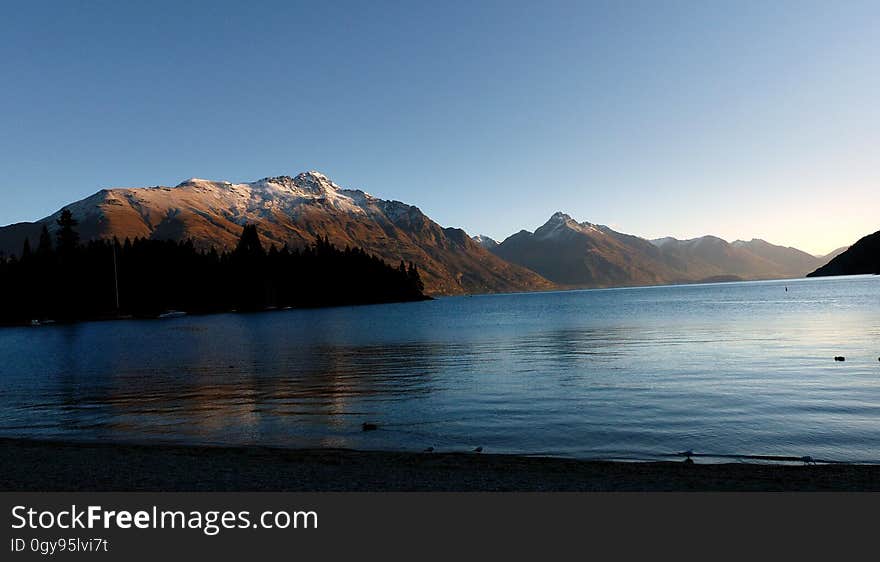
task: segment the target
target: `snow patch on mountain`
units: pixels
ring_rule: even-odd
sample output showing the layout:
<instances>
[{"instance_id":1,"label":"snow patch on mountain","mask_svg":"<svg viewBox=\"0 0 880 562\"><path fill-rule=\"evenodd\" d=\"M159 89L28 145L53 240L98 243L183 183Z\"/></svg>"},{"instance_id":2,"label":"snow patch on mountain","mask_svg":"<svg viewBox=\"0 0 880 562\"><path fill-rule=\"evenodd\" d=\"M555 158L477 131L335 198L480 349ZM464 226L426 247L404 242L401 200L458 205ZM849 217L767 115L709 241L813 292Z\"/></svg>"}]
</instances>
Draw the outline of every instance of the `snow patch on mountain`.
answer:
<instances>
[{"instance_id":1,"label":"snow patch on mountain","mask_svg":"<svg viewBox=\"0 0 880 562\"><path fill-rule=\"evenodd\" d=\"M250 183L235 183L197 178L191 178L179 184L175 189L174 199L186 199L235 218L239 223L250 217L269 219L276 214L297 216L304 205L319 205L353 215L364 215L377 199L360 190L346 189L335 183L322 173L315 171L309 171L293 176L266 177ZM137 197L147 200L153 199L149 193L150 189L168 189L164 188L151 188L146 190L137 188Z\"/></svg>"},{"instance_id":2,"label":"snow patch on mountain","mask_svg":"<svg viewBox=\"0 0 880 562\"><path fill-rule=\"evenodd\" d=\"M551 239L569 235L573 232L586 234L590 235L595 234L606 234L607 227L587 222L578 222L570 216L560 211L553 214L548 221L534 232L534 236L539 239Z\"/></svg>"},{"instance_id":3,"label":"snow patch on mountain","mask_svg":"<svg viewBox=\"0 0 880 562\"><path fill-rule=\"evenodd\" d=\"M490 237L485 235L476 235L472 237L475 242L481 246L486 249L490 249L498 246L498 242Z\"/></svg>"}]
</instances>

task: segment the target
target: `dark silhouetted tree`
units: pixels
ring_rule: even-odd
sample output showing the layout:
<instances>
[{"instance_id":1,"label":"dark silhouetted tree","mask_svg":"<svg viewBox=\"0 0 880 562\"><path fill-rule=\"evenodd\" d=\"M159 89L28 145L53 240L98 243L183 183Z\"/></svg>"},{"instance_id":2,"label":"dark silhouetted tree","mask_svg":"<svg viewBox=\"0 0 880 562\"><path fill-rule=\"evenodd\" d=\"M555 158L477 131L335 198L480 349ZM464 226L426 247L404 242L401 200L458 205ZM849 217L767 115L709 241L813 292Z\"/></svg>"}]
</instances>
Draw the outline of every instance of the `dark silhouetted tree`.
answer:
<instances>
[{"instance_id":1,"label":"dark silhouetted tree","mask_svg":"<svg viewBox=\"0 0 880 562\"><path fill-rule=\"evenodd\" d=\"M417 268L413 262L410 262L409 267L407 271L407 275L409 282L415 292L424 293L424 284L419 273Z\"/></svg>"},{"instance_id":2,"label":"dark silhouetted tree","mask_svg":"<svg viewBox=\"0 0 880 562\"><path fill-rule=\"evenodd\" d=\"M76 229L78 222L67 208L63 209L59 218L56 222L60 228L57 233L58 247L58 251L63 254L69 254L75 250L79 242L79 235Z\"/></svg>"},{"instance_id":3,"label":"dark silhouetted tree","mask_svg":"<svg viewBox=\"0 0 880 562\"><path fill-rule=\"evenodd\" d=\"M265 277L266 253L260 240L256 225L246 224L243 228L239 241L231 259L231 264L234 272L235 286L237 295L235 300L237 309L251 311L266 308L267 304L269 291Z\"/></svg>"},{"instance_id":4,"label":"dark silhouetted tree","mask_svg":"<svg viewBox=\"0 0 880 562\"><path fill-rule=\"evenodd\" d=\"M250 224L246 224L244 227L236 248L236 252L239 256L256 257L261 257L265 255L265 251L260 240L256 225Z\"/></svg>"},{"instance_id":5,"label":"dark silhouetted tree","mask_svg":"<svg viewBox=\"0 0 880 562\"><path fill-rule=\"evenodd\" d=\"M53 249L52 240L46 225L43 225L41 232L37 249L37 255L44 257L51 255Z\"/></svg>"}]
</instances>

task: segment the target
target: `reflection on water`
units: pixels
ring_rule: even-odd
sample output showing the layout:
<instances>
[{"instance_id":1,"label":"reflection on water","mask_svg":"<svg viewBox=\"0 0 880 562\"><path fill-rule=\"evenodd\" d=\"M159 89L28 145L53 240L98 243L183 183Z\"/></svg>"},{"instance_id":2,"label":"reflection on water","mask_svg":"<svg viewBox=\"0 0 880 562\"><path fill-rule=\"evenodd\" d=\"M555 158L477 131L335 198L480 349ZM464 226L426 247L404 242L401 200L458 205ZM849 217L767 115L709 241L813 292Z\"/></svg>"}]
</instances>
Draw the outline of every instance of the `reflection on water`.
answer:
<instances>
[{"instance_id":1,"label":"reflection on water","mask_svg":"<svg viewBox=\"0 0 880 562\"><path fill-rule=\"evenodd\" d=\"M787 281L768 282L452 298L423 303L105 323L0 330L0 435L91 439L367 448L464 450L480 444L490 451L615 458L650 458L684 449L721 454L807 455L838 460L880 460L880 281L875 277ZM380 423L380 431L360 432L363 420ZM833 363L833 355L847 355L846 363Z\"/></svg>"}]
</instances>

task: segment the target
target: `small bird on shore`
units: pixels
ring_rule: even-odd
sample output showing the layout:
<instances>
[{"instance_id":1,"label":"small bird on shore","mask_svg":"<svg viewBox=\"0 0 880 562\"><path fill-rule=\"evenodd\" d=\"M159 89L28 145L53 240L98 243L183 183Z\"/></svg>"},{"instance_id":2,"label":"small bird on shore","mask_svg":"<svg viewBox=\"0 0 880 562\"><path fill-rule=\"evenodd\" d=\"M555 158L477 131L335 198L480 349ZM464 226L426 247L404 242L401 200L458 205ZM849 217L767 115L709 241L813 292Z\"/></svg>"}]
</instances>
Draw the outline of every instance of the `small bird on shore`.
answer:
<instances>
[{"instance_id":1,"label":"small bird on shore","mask_svg":"<svg viewBox=\"0 0 880 562\"><path fill-rule=\"evenodd\" d=\"M478 446L472 451L476 453L480 453L483 451L483 447L482 446Z\"/></svg>"},{"instance_id":2,"label":"small bird on shore","mask_svg":"<svg viewBox=\"0 0 880 562\"><path fill-rule=\"evenodd\" d=\"M376 430L378 429L378 425L374 423L363 422L362 427L362 431L371 431Z\"/></svg>"}]
</instances>

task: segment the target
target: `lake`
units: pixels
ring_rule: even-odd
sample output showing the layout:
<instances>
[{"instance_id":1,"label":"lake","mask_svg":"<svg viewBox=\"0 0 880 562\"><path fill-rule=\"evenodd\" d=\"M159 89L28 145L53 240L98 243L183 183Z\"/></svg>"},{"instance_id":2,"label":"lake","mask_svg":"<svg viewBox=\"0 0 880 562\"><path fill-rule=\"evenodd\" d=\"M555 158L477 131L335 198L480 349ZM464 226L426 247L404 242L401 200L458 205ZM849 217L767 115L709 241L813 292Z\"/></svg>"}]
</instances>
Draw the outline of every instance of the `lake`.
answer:
<instances>
[{"instance_id":1,"label":"lake","mask_svg":"<svg viewBox=\"0 0 880 562\"><path fill-rule=\"evenodd\" d=\"M651 460L686 449L710 455L810 455L823 460L880 462L880 276L851 277L441 298L430 302L309 310L298 310L0 329L0 436L135 442L161 442L373 449L466 451L481 445L486 452L536 454L583 458ZM361 431L363 421L379 424L377 431Z\"/></svg>"}]
</instances>

